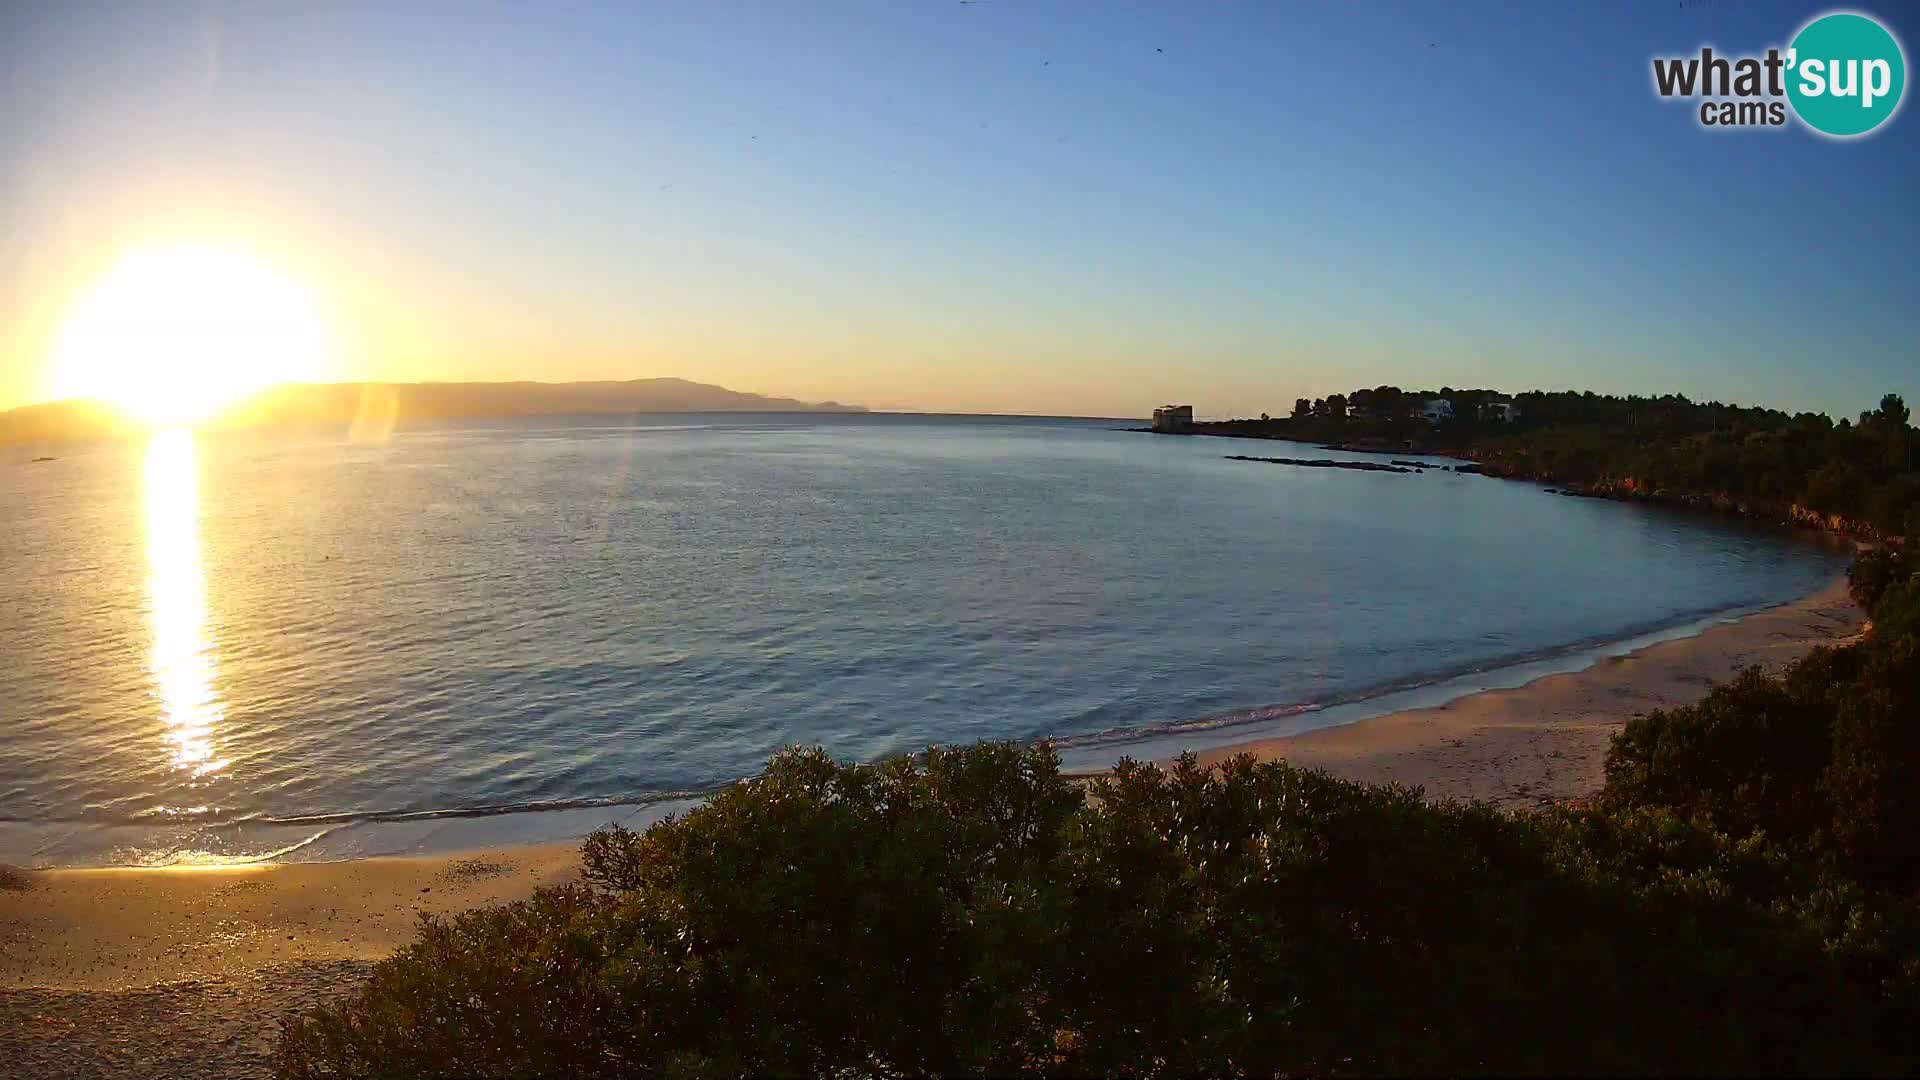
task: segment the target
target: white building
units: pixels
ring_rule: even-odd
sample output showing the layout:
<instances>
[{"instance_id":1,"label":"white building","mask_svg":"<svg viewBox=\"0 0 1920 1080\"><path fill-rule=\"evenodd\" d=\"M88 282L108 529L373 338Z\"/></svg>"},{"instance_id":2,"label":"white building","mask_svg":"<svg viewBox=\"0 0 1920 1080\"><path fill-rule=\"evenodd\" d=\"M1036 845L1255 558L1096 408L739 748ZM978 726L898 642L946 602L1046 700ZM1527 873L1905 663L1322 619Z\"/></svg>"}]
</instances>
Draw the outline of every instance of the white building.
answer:
<instances>
[{"instance_id":1,"label":"white building","mask_svg":"<svg viewBox=\"0 0 1920 1080\"><path fill-rule=\"evenodd\" d=\"M1481 414L1483 419L1496 420L1502 422L1510 422L1520 416L1520 411L1517 405L1511 402L1488 402L1481 407Z\"/></svg>"},{"instance_id":2,"label":"white building","mask_svg":"<svg viewBox=\"0 0 1920 1080\"><path fill-rule=\"evenodd\" d=\"M1421 414L1424 419L1431 423L1436 423L1453 420L1454 416L1454 408L1450 399L1442 398L1433 398L1425 401L1422 406Z\"/></svg>"},{"instance_id":3,"label":"white building","mask_svg":"<svg viewBox=\"0 0 1920 1080\"><path fill-rule=\"evenodd\" d=\"M1153 410L1152 429L1157 432L1175 432L1189 430L1193 423L1193 410L1191 405L1165 405Z\"/></svg>"}]
</instances>

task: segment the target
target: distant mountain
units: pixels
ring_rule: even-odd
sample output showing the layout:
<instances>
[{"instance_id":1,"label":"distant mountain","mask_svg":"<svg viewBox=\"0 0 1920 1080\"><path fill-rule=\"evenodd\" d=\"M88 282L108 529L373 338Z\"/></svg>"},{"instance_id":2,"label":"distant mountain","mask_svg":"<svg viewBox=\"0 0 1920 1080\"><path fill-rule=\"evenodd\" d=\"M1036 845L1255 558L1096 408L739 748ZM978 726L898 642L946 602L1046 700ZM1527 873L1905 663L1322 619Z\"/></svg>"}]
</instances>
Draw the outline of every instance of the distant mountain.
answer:
<instances>
[{"instance_id":1,"label":"distant mountain","mask_svg":"<svg viewBox=\"0 0 1920 1080\"><path fill-rule=\"evenodd\" d=\"M110 437L130 431L135 427L123 414L109 406L93 401L74 400L18 408L0 414L0 446L65 442Z\"/></svg>"},{"instance_id":2,"label":"distant mountain","mask_svg":"<svg viewBox=\"0 0 1920 1080\"><path fill-rule=\"evenodd\" d=\"M333 425L390 427L414 421L456 418L550 415L614 415L662 412L866 412L865 408L830 401L815 403L738 391L676 378L658 378L623 381L556 383L375 383L299 384L272 388L234 407L213 422L213 426L236 427ZM137 427L108 406L88 401L70 401L20 408L0 414L0 445L96 438L121 434Z\"/></svg>"}]
</instances>

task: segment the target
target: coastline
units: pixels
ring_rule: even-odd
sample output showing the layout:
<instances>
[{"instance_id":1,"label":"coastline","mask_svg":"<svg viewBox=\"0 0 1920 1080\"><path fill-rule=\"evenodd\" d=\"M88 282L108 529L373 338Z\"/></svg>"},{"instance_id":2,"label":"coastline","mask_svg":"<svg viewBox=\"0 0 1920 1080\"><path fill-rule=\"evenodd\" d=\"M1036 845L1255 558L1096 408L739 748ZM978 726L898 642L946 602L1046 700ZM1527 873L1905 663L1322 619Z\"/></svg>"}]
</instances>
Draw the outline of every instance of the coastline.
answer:
<instances>
[{"instance_id":1,"label":"coastline","mask_svg":"<svg viewBox=\"0 0 1920 1080\"><path fill-rule=\"evenodd\" d=\"M0 1054L30 1074L250 1076L268 1073L280 1018L349 991L379 961L412 940L421 915L446 916L574 880L579 871L577 842L519 843L494 837L492 847L455 853L205 867L0 870ZM1287 735L1248 739L1239 727L1199 756L1211 763L1238 752L1285 759L1353 780L1421 785L1430 797L1482 800L1505 807L1527 807L1590 795L1599 787L1609 737L1637 712L1695 702L1709 686L1754 663L1775 671L1815 648L1856 636L1864 623L1840 576L1803 598L1592 661L1581 668L1538 675L1523 683Z\"/></svg>"},{"instance_id":2,"label":"coastline","mask_svg":"<svg viewBox=\"0 0 1920 1080\"><path fill-rule=\"evenodd\" d=\"M47 861L18 854L72 856L70 826L47 827L24 823L0 823L0 872L223 870L381 860L454 859L474 853L573 845L598 828L616 824L639 832L667 816L687 813L725 785L703 792L670 792L648 798L595 800L534 807L500 807L276 820L242 820L207 833L187 825L183 838L156 839L138 826L103 829L81 839L107 855L76 861ZM1550 676L1571 674L1672 641L1688 639L1771 611L1811 602L1823 592L1837 589L1844 605L1844 574L1797 600L1711 611L1682 621L1573 644L1456 673L1327 698L1315 703L1269 707L1165 723L1056 738L1065 774L1083 777L1107 770L1124 757L1166 762L1189 749L1208 761L1314 732L1437 707L1476 695L1524 687Z\"/></svg>"},{"instance_id":3,"label":"coastline","mask_svg":"<svg viewBox=\"0 0 1920 1080\"><path fill-rule=\"evenodd\" d=\"M225 866L9 870L0 892L0 988L119 989L185 979L226 978L277 965L373 961L410 941L418 914L449 914L530 894L536 886L563 883L577 874L577 841L490 836L455 851L319 862L274 861ZM1482 799L1501 806L1530 806L1589 795L1598 788L1607 739L1635 714L1696 701L1709 686L1754 663L1775 671L1813 649L1857 635L1864 622L1840 574L1809 596L1587 662L1576 670L1550 670L1525 681L1286 734L1253 735L1239 727L1210 732L1214 745L1196 751L1205 763L1243 752L1322 768L1348 779L1422 785L1433 798ZM1194 733L1169 732L1165 741L1194 743ZM1141 746L1125 744L1099 749L1114 756ZM1352 705L1379 710L1391 697ZM1331 715L1297 718L1320 724Z\"/></svg>"},{"instance_id":4,"label":"coastline","mask_svg":"<svg viewBox=\"0 0 1920 1080\"><path fill-rule=\"evenodd\" d=\"M1710 687L1755 664L1775 673L1819 646L1849 641L1864 629L1864 614L1849 600L1844 573L1808 596L1705 628L1697 634L1657 642L1617 655L1603 656L1581 670L1545 674L1517 687L1487 689L1432 706L1404 709L1296 734L1233 742L1197 753L1207 765L1239 753L1285 760L1359 782L1420 785L1431 798L1478 800L1505 807L1533 807L1590 796L1600 788L1608 740L1634 715L1696 702Z\"/></svg>"},{"instance_id":5,"label":"coastline","mask_svg":"<svg viewBox=\"0 0 1920 1080\"><path fill-rule=\"evenodd\" d=\"M1674 492L1641 486L1632 479L1581 481L1531 473L1500 461L1479 457L1471 447L1393 446L1384 441L1329 441L1231 428L1250 421L1203 421L1184 431L1158 431L1152 428L1130 428L1121 430L1162 435L1287 442L1330 452L1418 458L1441 458L1464 463L1452 467L1434 464L1430 468L1540 486L1549 494L1637 504L1730 517L1765 527L1815 530L1858 541L1882 542L1889 538L1880 529L1836 513L1819 512L1797 503L1770 503L1746 501L1722 493ZM1305 464L1243 455L1226 455L1229 459ZM1379 471L1359 462L1332 466Z\"/></svg>"}]
</instances>

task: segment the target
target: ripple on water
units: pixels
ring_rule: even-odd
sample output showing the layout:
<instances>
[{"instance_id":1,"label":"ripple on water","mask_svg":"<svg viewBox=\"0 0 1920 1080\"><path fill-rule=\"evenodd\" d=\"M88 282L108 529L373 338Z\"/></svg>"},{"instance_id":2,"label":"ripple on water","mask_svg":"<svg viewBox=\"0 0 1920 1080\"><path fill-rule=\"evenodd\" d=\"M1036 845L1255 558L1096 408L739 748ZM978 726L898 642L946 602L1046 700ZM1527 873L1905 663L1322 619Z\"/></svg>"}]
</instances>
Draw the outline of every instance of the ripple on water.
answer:
<instances>
[{"instance_id":1,"label":"ripple on water","mask_svg":"<svg viewBox=\"0 0 1920 1080\"><path fill-rule=\"evenodd\" d=\"M838 756L864 759L974 738L1062 737L1071 748L1255 722L1572 650L1806 592L1840 566L1838 554L1699 518L1592 500L1542 499L1536 487L1448 473L1401 475L1267 468L1226 461L1213 439L1160 440L1085 423L783 417L641 428L600 419L405 433L376 448L310 436L200 435L183 446L93 446L64 456L60 484L28 469L0 469L0 611L0 860L36 864L350 856L507 832L525 837L647 815L757 770L777 747L822 741ZM509 826L498 810L543 809Z\"/></svg>"}]
</instances>

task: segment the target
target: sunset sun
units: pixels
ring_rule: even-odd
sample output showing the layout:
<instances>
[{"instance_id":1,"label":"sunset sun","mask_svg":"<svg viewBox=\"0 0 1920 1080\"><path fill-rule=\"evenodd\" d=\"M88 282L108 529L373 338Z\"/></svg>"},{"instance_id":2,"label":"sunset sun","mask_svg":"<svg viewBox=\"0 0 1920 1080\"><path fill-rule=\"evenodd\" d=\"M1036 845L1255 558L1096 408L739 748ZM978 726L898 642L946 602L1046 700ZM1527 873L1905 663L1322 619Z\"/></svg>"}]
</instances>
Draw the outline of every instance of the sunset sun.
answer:
<instances>
[{"instance_id":1,"label":"sunset sun","mask_svg":"<svg viewBox=\"0 0 1920 1080\"><path fill-rule=\"evenodd\" d=\"M326 330L307 288L249 253L210 247L142 248L127 252L66 317L53 356L54 393L57 398L91 398L107 401L148 422L172 424L199 421L253 392L278 383L318 379L325 373L328 350Z\"/></svg>"}]
</instances>

